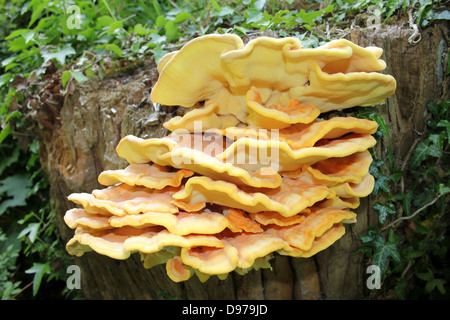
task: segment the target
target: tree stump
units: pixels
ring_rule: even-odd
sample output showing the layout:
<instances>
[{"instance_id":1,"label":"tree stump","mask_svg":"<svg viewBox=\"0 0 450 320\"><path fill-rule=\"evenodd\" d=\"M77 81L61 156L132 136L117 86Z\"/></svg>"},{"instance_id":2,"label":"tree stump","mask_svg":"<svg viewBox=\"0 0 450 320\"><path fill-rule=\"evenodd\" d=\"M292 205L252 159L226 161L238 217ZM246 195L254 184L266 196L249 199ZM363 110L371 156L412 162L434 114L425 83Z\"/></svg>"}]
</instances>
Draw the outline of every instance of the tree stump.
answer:
<instances>
[{"instance_id":1,"label":"tree stump","mask_svg":"<svg viewBox=\"0 0 450 320\"><path fill-rule=\"evenodd\" d=\"M96 179L103 170L123 168L127 163L115 154L115 148L121 138L130 133L143 138L160 137L168 134L161 124L177 113L176 107L154 106L148 98L158 75L154 64L145 61L129 74L117 74L101 81L90 80L71 88L72 92L59 99L52 99L52 94L41 90L42 96L30 104L34 109L28 112L36 124L34 128L40 142L40 159L50 182L52 205L57 214L56 224L65 244L74 234L65 224L62 218L68 209L76 206L65 198L73 192L90 192L101 187ZM346 226L346 234L332 246L310 258L293 258L276 255L271 261L272 269L253 271L243 276L233 272L224 281L212 276L206 283L201 283L196 276L185 282L173 283L166 274L165 265L160 265L147 270L143 267L138 254L134 254L128 260L117 261L90 251L74 261L81 268L81 289L84 296L89 299L230 299L360 299L367 293L366 280L368 276L363 255L350 255L360 247L359 236L366 234L369 224L377 226L377 214L372 210L373 200L365 197L357 211L358 223ZM448 51L448 24L435 24L422 31L422 40L415 46L408 44L409 30L396 25L375 29L352 30L347 38L362 46L376 45L384 49L383 57L388 67L385 72L394 76L398 84L397 92L378 109L385 118L393 138L393 150L397 161L401 163L414 140L414 130L421 131L425 126L423 116L428 101L438 99L448 91L444 80L446 68L445 55ZM54 85L61 89L56 77L52 77ZM383 142L376 147L384 150Z\"/></svg>"}]
</instances>

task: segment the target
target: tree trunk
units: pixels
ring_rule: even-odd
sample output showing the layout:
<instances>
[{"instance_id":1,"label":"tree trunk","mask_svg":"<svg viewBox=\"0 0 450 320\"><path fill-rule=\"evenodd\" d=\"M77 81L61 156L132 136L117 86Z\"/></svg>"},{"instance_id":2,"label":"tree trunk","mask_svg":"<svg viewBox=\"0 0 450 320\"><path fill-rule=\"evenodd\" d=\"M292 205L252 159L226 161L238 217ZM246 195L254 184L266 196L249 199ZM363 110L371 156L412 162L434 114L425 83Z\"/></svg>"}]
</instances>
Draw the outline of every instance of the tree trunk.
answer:
<instances>
[{"instance_id":1,"label":"tree trunk","mask_svg":"<svg viewBox=\"0 0 450 320\"><path fill-rule=\"evenodd\" d=\"M129 133L144 138L165 136L167 132L161 124L177 112L176 108L170 107L155 108L147 97L158 76L154 65L146 62L127 73L113 75L101 81L88 81L69 88L72 92L59 101L57 106L51 104L51 95L42 95L32 116L38 124L35 129L40 141L40 155L42 164L49 178L54 209L58 212L56 223L64 243L72 237L73 231L66 226L63 220L64 213L75 206L65 198L73 192L90 192L101 187L96 179L103 170L123 168L127 164L115 154L115 148L120 139ZM366 272L363 255L351 255L360 245L358 238L366 233L368 225L377 225L377 214L372 211L373 199L365 198L357 210L358 220L356 224L346 226L347 233L331 247L311 258L293 258L277 255L271 260L272 270L267 269L249 272L244 277L232 272L225 281L212 276L206 283L201 283L196 276L185 282L175 284L167 277L164 264L148 270L144 268L137 253L122 262L91 252L74 260L81 270L81 290L87 299L163 299L171 297L182 299L359 299L366 294ZM423 118L427 102L441 97L444 92L445 55L448 51L448 41L444 38L448 33L448 24L436 24L422 31L422 40L414 46L408 44L409 30L395 26L387 26L380 30L352 30L348 38L354 42L363 46L375 45L384 49L383 57L388 67L386 72L396 78L398 85L397 93L378 109L391 129L392 146L397 162L401 163L415 139L414 130L421 131L426 127ZM382 142L376 147L383 151L384 147Z\"/></svg>"}]
</instances>

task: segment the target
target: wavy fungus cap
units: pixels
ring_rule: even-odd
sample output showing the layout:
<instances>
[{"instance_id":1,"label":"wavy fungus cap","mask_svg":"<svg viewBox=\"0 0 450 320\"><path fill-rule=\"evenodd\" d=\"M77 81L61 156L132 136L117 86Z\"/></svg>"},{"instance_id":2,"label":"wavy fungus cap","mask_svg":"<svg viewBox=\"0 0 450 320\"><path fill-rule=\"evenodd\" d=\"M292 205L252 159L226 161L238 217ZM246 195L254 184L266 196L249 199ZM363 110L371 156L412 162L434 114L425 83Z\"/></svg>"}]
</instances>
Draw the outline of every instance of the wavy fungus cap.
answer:
<instances>
[{"instance_id":1,"label":"wavy fungus cap","mask_svg":"<svg viewBox=\"0 0 450 320\"><path fill-rule=\"evenodd\" d=\"M211 95L220 89L226 81L222 71L220 57L222 53L242 47L243 43L241 39L234 35L208 35L194 39L189 42L180 50L163 58L158 69L161 69L161 73L157 83L151 94L151 101L168 105L177 105L185 107L191 107L199 101L204 100ZM178 94L173 94L174 88L177 88Z\"/></svg>"},{"instance_id":2,"label":"wavy fungus cap","mask_svg":"<svg viewBox=\"0 0 450 320\"><path fill-rule=\"evenodd\" d=\"M380 103L395 91L396 81L392 76L376 72L386 68L386 63L380 59L383 49L375 47L363 48L345 39L335 40L315 49L302 49L299 39L290 37L280 39L265 37L257 38L244 45L239 37L234 35L207 35L191 41L178 51L163 58L158 67L160 76L151 94L151 101L166 105L177 105L189 108L204 100L209 107L208 111L200 112L204 114L209 113L208 119L224 128L226 123L239 121L263 128L282 128L294 123L306 123L313 120L321 112ZM167 122L166 127L173 130L192 126L192 122L199 113L191 114L194 110L187 113L184 120L177 117ZM173 88L177 88L177 94L173 94ZM280 106L277 111L272 105ZM211 108L215 108L213 115Z\"/></svg>"},{"instance_id":3,"label":"wavy fungus cap","mask_svg":"<svg viewBox=\"0 0 450 320\"><path fill-rule=\"evenodd\" d=\"M118 155L130 163L125 169L107 170L99 175L98 182L105 187L88 193L73 193L67 198L79 206L66 211L64 219L68 227L76 231L65 247L70 254L78 256L91 251L116 259L126 259L133 253L140 254L145 269L164 264L168 278L175 282L186 281L195 275L203 282L214 275L223 280L233 270L241 275L263 268L270 268L270 260L278 254L298 258L310 257L332 245L345 234L345 224L356 223L356 214L351 211L359 206L361 197L369 196L374 187L374 178L369 172L372 156L368 150L375 145L376 122L347 116L341 113L339 117L321 117L323 112L378 103L394 92L396 84L392 76L377 73L387 66L381 59L382 49L374 47L363 48L343 39L332 41L316 49L303 49L298 39L289 37L281 39L261 37L244 44L237 35L205 35L189 42L180 49L163 56L158 65L159 78L151 93L152 102L189 108L185 114L170 120L163 125L172 132L163 138L144 139L130 135L122 138L116 149Z\"/></svg>"}]
</instances>

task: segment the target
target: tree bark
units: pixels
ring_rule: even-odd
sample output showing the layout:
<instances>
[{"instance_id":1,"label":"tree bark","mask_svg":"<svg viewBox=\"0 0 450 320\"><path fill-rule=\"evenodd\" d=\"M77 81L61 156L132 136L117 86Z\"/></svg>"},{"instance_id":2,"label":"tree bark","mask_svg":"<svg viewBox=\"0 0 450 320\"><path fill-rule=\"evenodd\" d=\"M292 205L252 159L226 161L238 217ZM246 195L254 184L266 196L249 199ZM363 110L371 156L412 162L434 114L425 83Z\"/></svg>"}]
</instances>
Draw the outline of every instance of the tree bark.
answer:
<instances>
[{"instance_id":1,"label":"tree bark","mask_svg":"<svg viewBox=\"0 0 450 320\"><path fill-rule=\"evenodd\" d=\"M71 87L71 93L58 100L59 105L51 107L51 94L41 96L38 103L32 104L31 116L37 124L34 129L40 141L40 159L49 179L54 209L57 213L56 224L64 243L72 237L73 231L66 226L63 220L64 213L75 205L65 198L73 192L90 192L101 187L96 179L103 170L123 168L127 164L115 154L115 148L120 139L130 133L144 138L161 137L167 133L161 124L176 114L177 109L173 107L155 107L148 98L151 88L157 79L157 71L152 63L144 62L130 73L117 74L101 81L88 81ZM376 199L365 198L357 210L358 220L356 224L346 226L347 233L330 248L308 259L286 257L277 255L271 260L272 270L252 271L243 276L232 272L225 281L212 276L206 283L201 283L195 276L186 282L174 283L167 277L164 265L160 265L148 270L144 269L137 253L123 261L119 261L91 252L74 260L81 270L81 290L87 299L165 299L169 298L194 299L360 299L367 293L365 284L367 277L364 258L360 255L351 255L361 246L358 237L366 233L369 225L377 225L377 215L371 208ZM444 80L446 69L445 55L448 51L448 24L435 24L422 31L422 40L415 46L408 44L409 30L395 25L376 30L352 30L348 37L352 41L363 46L375 45L384 49L383 57L388 67L385 72L394 76L398 83L397 93L378 109L391 129L392 147L397 162L401 164L416 136L414 131L423 131L425 126L424 115L428 101L438 99L448 92L448 84ZM381 153L386 146L382 143L377 146ZM53 77L54 85L58 87L57 78ZM58 111L51 114L50 109Z\"/></svg>"}]
</instances>

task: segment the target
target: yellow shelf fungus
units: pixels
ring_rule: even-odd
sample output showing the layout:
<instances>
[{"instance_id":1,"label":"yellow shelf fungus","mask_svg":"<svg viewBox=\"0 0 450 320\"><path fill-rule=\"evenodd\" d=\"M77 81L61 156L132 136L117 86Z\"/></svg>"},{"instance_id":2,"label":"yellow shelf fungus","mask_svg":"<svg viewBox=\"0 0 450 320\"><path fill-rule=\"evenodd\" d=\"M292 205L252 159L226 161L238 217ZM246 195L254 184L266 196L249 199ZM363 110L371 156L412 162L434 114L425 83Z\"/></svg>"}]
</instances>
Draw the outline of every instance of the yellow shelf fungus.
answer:
<instances>
[{"instance_id":1,"label":"yellow shelf fungus","mask_svg":"<svg viewBox=\"0 0 450 320\"><path fill-rule=\"evenodd\" d=\"M396 83L393 77L377 72L387 68L381 59L382 49L374 47L364 48L342 38L313 49L303 49L298 39L260 37L246 44L234 34L200 36L163 57L157 67L160 76L150 95L152 102L187 108L187 112L166 122L164 126L172 132L164 138L143 139L130 135L120 141L115 151L130 164L125 169L103 171L97 179L105 188L86 193L73 193L67 198L80 206L67 211L63 220L76 232L66 246L69 253L80 257L89 250L116 259L126 259L133 253L139 253L145 269L165 263L167 275L173 282L185 281L196 275L202 282L214 275L224 280L233 270L242 276L254 269L270 268L270 260L277 254L299 258L312 256L332 245L345 234L345 223L356 223L356 214L350 210L359 207L360 199L373 191L374 179L368 171L373 158L368 150L375 145L376 122L352 117L329 117L322 115L328 111L377 104L395 92Z\"/></svg>"},{"instance_id":2,"label":"yellow shelf fungus","mask_svg":"<svg viewBox=\"0 0 450 320\"><path fill-rule=\"evenodd\" d=\"M223 181L215 181L208 177L193 177L186 182L185 188L173 195L173 198L180 199L194 203L201 202L211 203L240 209L250 213L265 211L275 211L284 216L289 217L294 215L322 200L335 197L335 192L325 186L311 184L298 179L284 178L280 187L273 189L244 191L231 183Z\"/></svg>"},{"instance_id":3,"label":"yellow shelf fungus","mask_svg":"<svg viewBox=\"0 0 450 320\"><path fill-rule=\"evenodd\" d=\"M194 172L187 170L180 170L173 172L170 167L159 166L155 164L143 163L145 164L131 164L123 170L108 170L104 171L99 175L98 180L102 185L108 186L120 183L123 183L129 186L143 186L152 189L162 189L167 186L171 186L175 187L179 187L183 178L192 176Z\"/></svg>"},{"instance_id":4,"label":"yellow shelf fungus","mask_svg":"<svg viewBox=\"0 0 450 320\"><path fill-rule=\"evenodd\" d=\"M281 128L290 123L311 121L321 112L375 104L380 102L393 93L396 88L396 81L392 76L375 72L385 69L386 63L379 59L382 53L382 49L374 47L363 48L343 39L332 41L325 45L314 49L302 49L299 39L289 37L281 39L262 37L252 40L245 47L240 38L234 35L209 35L192 40L177 52L160 62L160 77L151 94L151 101L166 105L175 105L190 108L200 102L204 102L206 109L214 103L214 111L209 109L208 113L214 112L218 115L214 119L216 125L233 125L228 121L217 120L223 117L268 128ZM273 105L288 105L291 100L299 101L299 107L310 105L313 109L308 116L301 118L302 112L293 108L292 112L270 108ZM191 128L196 116L190 115L191 112L199 113L197 108L185 114L185 121L169 121L167 126L172 131L178 128ZM179 74L185 75L191 81L183 81ZM177 95L173 94L173 88L177 88ZM205 123L205 128L212 126Z\"/></svg>"}]
</instances>

